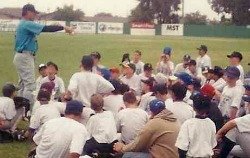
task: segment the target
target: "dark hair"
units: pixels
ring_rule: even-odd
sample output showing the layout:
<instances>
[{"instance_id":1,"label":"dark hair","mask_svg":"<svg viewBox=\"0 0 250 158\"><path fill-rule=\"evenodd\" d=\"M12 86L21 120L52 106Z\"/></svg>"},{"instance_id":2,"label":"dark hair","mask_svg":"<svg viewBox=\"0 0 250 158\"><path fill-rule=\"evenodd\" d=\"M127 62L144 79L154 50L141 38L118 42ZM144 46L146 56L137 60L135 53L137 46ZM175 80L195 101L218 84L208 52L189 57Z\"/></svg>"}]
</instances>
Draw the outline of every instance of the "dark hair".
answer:
<instances>
[{"instance_id":1,"label":"dark hair","mask_svg":"<svg viewBox=\"0 0 250 158\"><path fill-rule=\"evenodd\" d=\"M48 66L46 67L51 66L53 66L58 72L58 66L54 63L50 61L46 64Z\"/></svg>"},{"instance_id":2,"label":"dark hair","mask_svg":"<svg viewBox=\"0 0 250 158\"><path fill-rule=\"evenodd\" d=\"M166 84L156 84L155 86L154 84L153 90L154 94L159 93L162 95L164 95L168 94L168 90Z\"/></svg>"},{"instance_id":3,"label":"dark hair","mask_svg":"<svg viewBox=\"0 0 250 158\"><path fill-rule=\"evenodd\" d=\"M126 59L129 63L130 61L129 53L124 53L122 58L122 62L126 61Z\"/></svg>"},{"instance_id":4,"label":"dark hair","mask_svg":"<svg viewBox=\"0 0 250 158\"><path fill-rule=\"evenodd\" d=\"M175 99L181 101L185 98L187 90L187 87L179 82L178 82L174 84L173 84L171 88L171 90L175 97Z\"/></svg>"},{"instance_id":5,"label":"dark hair","mask_svg":"<svg viewBox=\"0 0 250 158\"><path fill-rule=\"evenodd\" d=\"M137 50L133 52L136 53L141 56L142 54L143 53L139 50Z\"/></svg>"},{"instance_id":6,"label":"dark hair","mask_svg":"<svg viewBox=\"0 0 250 158\"><path fill-rule=\"evenodd\" d=\"M40 89L37 96L37 100L40 101L49 101L51 97L51 94L48 90L44 89Z\"/></svg>"},{"instance_id":7,"label":"dark hair","mask_svg":"<svg viewBox=\"0 0 250 158\"><path fill-rule=\"evenodd\" d=\"M200 92L197 92L191 96L191 98L193 101L193 105L194 109L198 111L198 112L207 113L208 113L210 109L211 99L209 96L202 95Z\"/></svg>"},{"instance_id":8,"label":"dark hair","mask_svg":"<svg viewBox=\"0 0 250 158\"><path fill-rule=\"evenodd\" d=\"M120 91L121 95L124 95L124 93L129 91L130 89L128 85L126 84L121 83L120 87Z\"/></svg>"},{"instance_id":9,"label":"dark hair","mask_svg":"<svg viewBox=\"0 0 250 158\"><path fill-rule=\"evenodd\" d=\"M113 86L115 89L115 90L111 92L116 95L121 93L121 83L117 80L110 80L110 82Z\"/></svg>"},{"instance_id":10,"label":"dark hair","mask_svg":"<svg viewBox=\"0 0 250 158\"><path fill-rule=\"evenodd\" d=\"M100 53L96 51L97 52L92 52L90 55L90 56L95 58L99 60L101 59L101 54Z\"/></svg>"},{"instance_id":11,"label":"dark hair","mask_svg":"<svg viewBox=\"0 0 250 158\"><path fill-rule=\"evenodd\" d=\"M125 92L123 96L123 101L128 103L131 104L135 104L137 101L136 97L134 92L130 92L129 90L129 92Z\"/></svg>"},{"instance_id":12,"label":"dark hair","mask_svg":"<svg viewBox=\"0 0 250 158\"><path fill-rule=\"evenodd\" d=\"M84 55L82 58L81 63L84 69L88 71L91 71L93 67L94 63L92 57L89 55Z\"/></svg>"},{"instance_id":13,"label":"dark hair","mask_svg":"<svg viewBox=\"0 0 250 158\"><path fill-rule=\"evenodd\" d=\"M5 97L9 97L10 98L17 89L16 88L13 84L8 83L4 85L2 89L3 96Z\"/></svg>"},{"instance_id":14,"label":"dark hair","mask_svg":"<svg viewBox=\"0 0 250 158\"><path fill-rule=\"evenodd\" d=\"M103 97L99 94L93 94L91 97L91 102L90 100L91 104L91 108L95 111L99 111L103 109L104 103Z\"/></svg>"}]
</instances>

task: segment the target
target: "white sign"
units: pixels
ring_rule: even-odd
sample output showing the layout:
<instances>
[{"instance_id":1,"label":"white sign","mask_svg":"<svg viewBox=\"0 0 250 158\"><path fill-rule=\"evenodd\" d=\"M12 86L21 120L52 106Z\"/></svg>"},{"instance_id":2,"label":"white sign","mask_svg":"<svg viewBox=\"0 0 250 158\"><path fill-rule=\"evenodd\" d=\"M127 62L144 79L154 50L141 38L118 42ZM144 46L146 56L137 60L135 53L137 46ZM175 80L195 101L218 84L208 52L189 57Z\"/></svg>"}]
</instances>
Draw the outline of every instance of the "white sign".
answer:
<instances>
[{"instance_id":1,"label":"white sign","mask_svg":"<svg viewBox=\"0 0 250 158\"><path fill-rule=\"evenodd\" d=\"M162 24L162 29L161 27L162 31L162 35L168 35L179 36L183 36L184 29L183 24Z\"/></svg>"},{"instance_id":2,"label":"white sign","mask_svg":"<svg viewBox=\"0 0 250 158\"><path fill-rule=\"evenodd\" d=\"M113 23L103 22L99 22L98 25L98 33L103 34L123 34L123 28L124 24L122 23Z\"/></svg>"},{"instance_id":3,"label":"white sign","mask_svg":"<svg viewBox=\"0 0 250 158\"><path fill-rule=\"evenodd\" d=\"M78 33L86 33L95 34L96 30L96 23L94 22L71 22L70 25L74 27L75 27L75 32Z\"/></svg>"},{"instance_id":4,"label":"white sign","mask_svg":"<svg viewBox=\"0 0 250 158\"><path fill-rule=\"evenodd\" d=\"M150 35L154 36L155 34L155 29L149 29L135 28L131 28L131 35Z\"/></svg>"},{"instance_id":5,"label":"white sign","mask_svg":"<svg viewBox=\"0 0 250 158\"><path fill-rule=\"evenodd\" d=\"M12 32L16 31L16 29L19 23L19 20L1 20L0 18L0 31L5 31Z\"/></svg>"}]
</instances>

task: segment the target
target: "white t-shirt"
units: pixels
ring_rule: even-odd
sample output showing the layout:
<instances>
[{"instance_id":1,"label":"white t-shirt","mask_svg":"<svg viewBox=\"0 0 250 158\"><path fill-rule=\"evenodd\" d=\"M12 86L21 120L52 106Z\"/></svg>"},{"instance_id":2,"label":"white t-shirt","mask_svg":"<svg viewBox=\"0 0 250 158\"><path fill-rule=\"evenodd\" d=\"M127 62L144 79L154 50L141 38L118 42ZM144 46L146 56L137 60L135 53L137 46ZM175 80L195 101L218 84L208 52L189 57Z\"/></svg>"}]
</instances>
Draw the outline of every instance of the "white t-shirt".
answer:
<instances>
[{"instance_id":1,"label":"white t-shirt","mask_svg":"<svg viewBox=\"0 0 250 158\"><path fill-rule=\"evenodd\" d=\"M34 142L38 145L36 149L36 158L67 158L70 152L71 153L77 153L81 155L82 151L87 139L89 138L89 136L85 127L85 126L78 122L72 119L63 117L53 119L45 123L39 131L33 138Z\"/></svg>"},{"instance_id":2,"label":"white t-shirt","mask_svg":"<svg viewBox=\"0 0 250 158\"><path fill-rule=\"evenodd\" d=\"M139 62L135 63L132 61L130 62L134 64L136 68L135 72L137 75L141 74L144 70L144 63L141 61L137 61Z\"/></svg>"},{"instance_id":3,"label":"white t-shirt","mask_svg":"<svg viewBox=\"0 0 250 158\"><path fill-rule=\"evenodd\" d=\"M201 56L197 57L196 62L197 64L197 68L201 69L200 70L205 67L207 67L211 68L212 66L211 62L211 58L206 54L202 57Z\"/></svg>"},{"instance_id":4,"label":"white t-shirt","mask_svg":"<svg viewBox=\"0 0 250 158\"><path fill-rule=\"evenodd\" d=\"M167 61L169 62L165 63L162 61L157 64L157 68L156 68L158 73L163 73L164 75L169 76L173 75L174 69L174 63L171 61Z\"/></svg>"},{"instance_id":5,"label":"white t-shirt","mask_svg":"<svg viewBox=\"0 0 250 158\"><path fill-rule=\"evenodd\" d=\"M90 135L90 137L94 137L97 142L100 143L106 143L110 144L111 143L117 139L116 134L117 136L117 132L115 120L113 115L112 112L108 111L104 111L101 113L96 113L95 115L91 116L87 124L86 128Z\"/></svg>"},{"instance_id":6,"label":"white t-shirt","mask_svg":"<svg viewBox=\"0 0 250 158\"><path fill-rule=\"evenodd\" d=\"M0 97L0 118L4 120L12 120L16 114L15 104L14 103L13 99L6 97Z\"/></svg>"},{"instance_id":7,"label":"white t-shirt","mask_svg":"<svg viewBox=\"0 0 250 158\"><path fill-rule=\"evenodd\" d=\"M139 108L129 108L121 110L118 114L117 117L116 125L117 125L118 132L121 132L121 137L123 142L125 142L125 144L128 144L134 140L134 139L139 133L144 126L148 121L148 114L143 110Z\"/></svg>"},{"instance_id":8,"label":"white t-shirt","mask_svg":"<svg viewBox=\"0 0 250 158\"><path fill-rule=\"evenodd\" d=\"M230 107L236 107L238 110L240 107L240 106L243 94L244 94L244 87L240 86L231 87L227 86L225 86L221 95L219 104L218 106L221 111L222 115L225 116L225 115L229 116L229 113Z\"/></svg>"},{"instance_id":9,"label":"white t-shirt","mask_svg":"<svg viewBox=\"0 0 250 158\"><path fill-rule=\"evenodd\" d=\"M243 84L244 82L244 70L242 66L240 65L238 65L237 68L239 69L240 73L240 77L239 78L242 82Z\"/></svg>"},{"instance_id":10,"label":"white t-shirt","mask_svg":"<svg viewBox=\"0 0 250 158\"><path fill-rule=\"evenodd\" d=\"M82 72L75 73L71 78L69 83L68 90L72 93L73 97L74 100L78 100L82 102L86 107L90 107L90 99L92 95L98 93L102 94L109 93L114 90L114 88L112 84L101 76L97 74L90 72L86 71L82 71Z\"/></svg>"},{"instance_id":11,"label":"white t-shirt","mask_svg":"<svg viewBox=\"0 0 250 158\"><path fill-rule=\"evenodd\" d=\"M192 157L210 157L214 155L213 148L217 145L216 136L216 128L214 122L208 118L204 119L193 118L184 122L181 127L177 139L175 146L182 150L187 151L187 156Z\"/></svg>"},{"instance_id":12,"label":"white t-shirt","mask_svg":"<svg viewBox=\"0 0 250 158\"><path fill-rule=\"evenodd\" d=\"M123 96L119 94L120 95L114 95L112 94L108 96L103 98L104 100L104 104L103 109L109 111L111 111L113 114L116 119L116 116L121 109L125 108L124 102L123 100Z\"/></svg>"},{"instance_id":13,"label":"white t-shirt","mask_svg":"<svg viewBox=\"0 0 250 158\"><path fill-rule=\"evenodd\" d=\"M220 78L216 81L214 81L216 82L211 85L217 90L221 92L222 92L225 86L227 85L225 80L222 78Z\"/></svg>"},{"instance_id":14,"label":"white t-shirt","mask_svg":"<svg viewBox=\"0 0 250 158\"><path fill-rule=\"evenodd\" d=\"M195 115L195 113L192 107L188 104L182 101L175 101L177 102L173 102L172 106L171 104L166 107L166 108L174 114L177 118L178 122L180 122L180 124L182 124L187 120L194 117Z\"/></svg>"},{"instance_id":15,"label":"white t-shirt","mask_svg":"<svg viewBox=\"0 0 250 158\"><path fill-rule=\"evenodd\" d=\"M186 72L186 68L184 68L183 63L178 63L180 64L177 64L174 70L174 75L175 73Z\"/></svg>"},{"instance_id":16,"label":"white t-shirt","mask_svg":"<svg viewBox=\"0 0 250 158\"><path fill-rule=\"evenodd\" d=\"M153 92L149 92L141 96L139 107L140 108L147 112L149 114L150 114L149 103L153 100L157 98L154 96L152 96Z\"/></svg>"},{"instance_id":17,"label":"white t-shirt","mask_svg":"<svg viewBox=\"0 0 250 158\"><path fill-rule=\"evenodd\" d=\"M61 117L59 112L57 108L54 106L50 104L46 104L44 105L40 105L40 106L32 116L31 118L29 127L33 129L38 129L46 122L52 119L56 118Z\"/></svg>"},{"instance_id":18,"label":"white t-shirt","mask_svg":"<svg viewBox=\"0 0 250 158\"><path fill-rule=\"evenodd\" d=\"M121 80L124 84L128 85L130 89L134 90L137 96L138 94L138 97L141 93L141 80L139 76L135 74L130 78L128 78L125 76L122 77Z\"/></svg>"},{"instance_id":19,"label":"white t-shirt","mask_svg":"<svg viewBox=\"0 0 250 158\"><path fill-rule=\"evenodd\" d=\"M242 117L236 118L235 121L237 125L237 127L240 133L241 132L250 132L250 114L248 114Z\"/></svg>"},{"instance_id":20,"label":"white t-shirt","mask_svg":"<svg viewBox=\"0 0 250 158\"><path fill-rule=\"evenodd\" d=\"M37 88L37 92L38 92L40 88L43 83L50 82L54 82L55 86L53 90L53 94L55 97L59 97L61 95L59 94L65 93L65 90L64 81L62 80L63 79L55 75L55 79L52 81L49 80L48 76L41 79L41 85L40 84Z\"/></svg>"}]
</instances>

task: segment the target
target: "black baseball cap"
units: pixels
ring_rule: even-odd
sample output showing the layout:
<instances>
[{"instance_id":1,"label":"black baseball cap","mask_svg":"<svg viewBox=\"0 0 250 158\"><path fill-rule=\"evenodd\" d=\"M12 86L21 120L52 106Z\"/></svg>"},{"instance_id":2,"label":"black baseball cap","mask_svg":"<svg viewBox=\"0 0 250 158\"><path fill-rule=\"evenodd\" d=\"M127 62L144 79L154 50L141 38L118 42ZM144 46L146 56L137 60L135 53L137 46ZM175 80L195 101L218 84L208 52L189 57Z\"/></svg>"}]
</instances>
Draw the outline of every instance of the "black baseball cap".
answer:
<instances>
[{"instance_id":1,"label":"black baseball cap","mask_svg":"<svg viewBox=\"0 0 250 158\"><path fill-rule=\"evenodd\" d=\"M241 61L243 58L242 54L239 52L233 51L235 52L233 52L229 55L226 56L229 58L234 58L234 57L239 59Z\"/></svg>"},{"instance_id":2,"label":"black baseball cap","mask_svg":"<svg viewBox=\"0 0 250 158\"><path fill-rule=\"evenodd\" d=\"M26 14L28 11L38 14L40 13L35 9L34 5L30 4L27 4L23 6L22 10L22 14L23 16L26 15Z\"/></svg>"},{"instance_id":3,"label":"black baseball cap","mask_svg":"<svg viewBox=\"0 0 250 158\"><path fill-rule=\"evenodd\" d=\"M196 49L198 50L202 50L206 52L208 51L206 50L208 50L206 45L202 45L198 48Z\"/></svg>"},{"instance_id":4,"label":"black baseball cap","mask_svg":"<svg viewBox=\"0 0 250 158\"><path fill-rule=\"evenodd\" d=\"M78 115L82 113L83 109L83 105L80 101L74 100L67 102L65 112L65 114L74 114Z\"/></svg>"},{"instance_id":5,"label":"black baseball cap","mask_svg":"<svg viewBox=\"0 0 250 158\"><path fill-rule=\"evenodd\" d=\"M153 68L152 64L148 63L147 62L144 66L144 71L149 71L153 70Z\"/></svg>"},{"instance_id":6,"label":"black baseball cap","mask_svg":"<svg viewBox=\"0 0 250 158\"><path fill-rule=\"evenodd\" d=\"M222 77L224 73L224 71L221 67L217 66L214 66L213 73L215 75L219 77Z\"/></svg>"}]
</instances>

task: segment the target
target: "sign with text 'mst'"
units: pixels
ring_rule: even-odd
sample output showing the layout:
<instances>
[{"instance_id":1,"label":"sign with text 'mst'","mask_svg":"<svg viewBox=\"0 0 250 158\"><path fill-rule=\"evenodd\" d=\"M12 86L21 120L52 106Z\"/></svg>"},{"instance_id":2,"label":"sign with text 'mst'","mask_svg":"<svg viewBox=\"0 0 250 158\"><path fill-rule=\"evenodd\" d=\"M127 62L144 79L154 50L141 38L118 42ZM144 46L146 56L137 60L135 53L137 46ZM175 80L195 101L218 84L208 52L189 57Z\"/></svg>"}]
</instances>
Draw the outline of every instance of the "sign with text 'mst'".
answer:
<instances>
[{"instance_id":1,"label":"sign with text 'mst'","mask_svg":"<svg viewBox=\"0 0 250 158\"><path fill-rule=\"evenodd\" d=\"M98 33L101 34L123 34L123 29L124 25L123 23L119 23L103 22L98 22Z\"/></svg>"},{"instance_id":2,"label":"sign with text 'mst'","mask_svg":"<svg viewBox=\"0 0 250 158\"><path fill-rule=\"evenodd\" d=\"M183 24L162 24L162 29L161 27L162 33L162 35L168 35L179 36L183 36L184 29Z\"/></svg>"}]
</instances>

